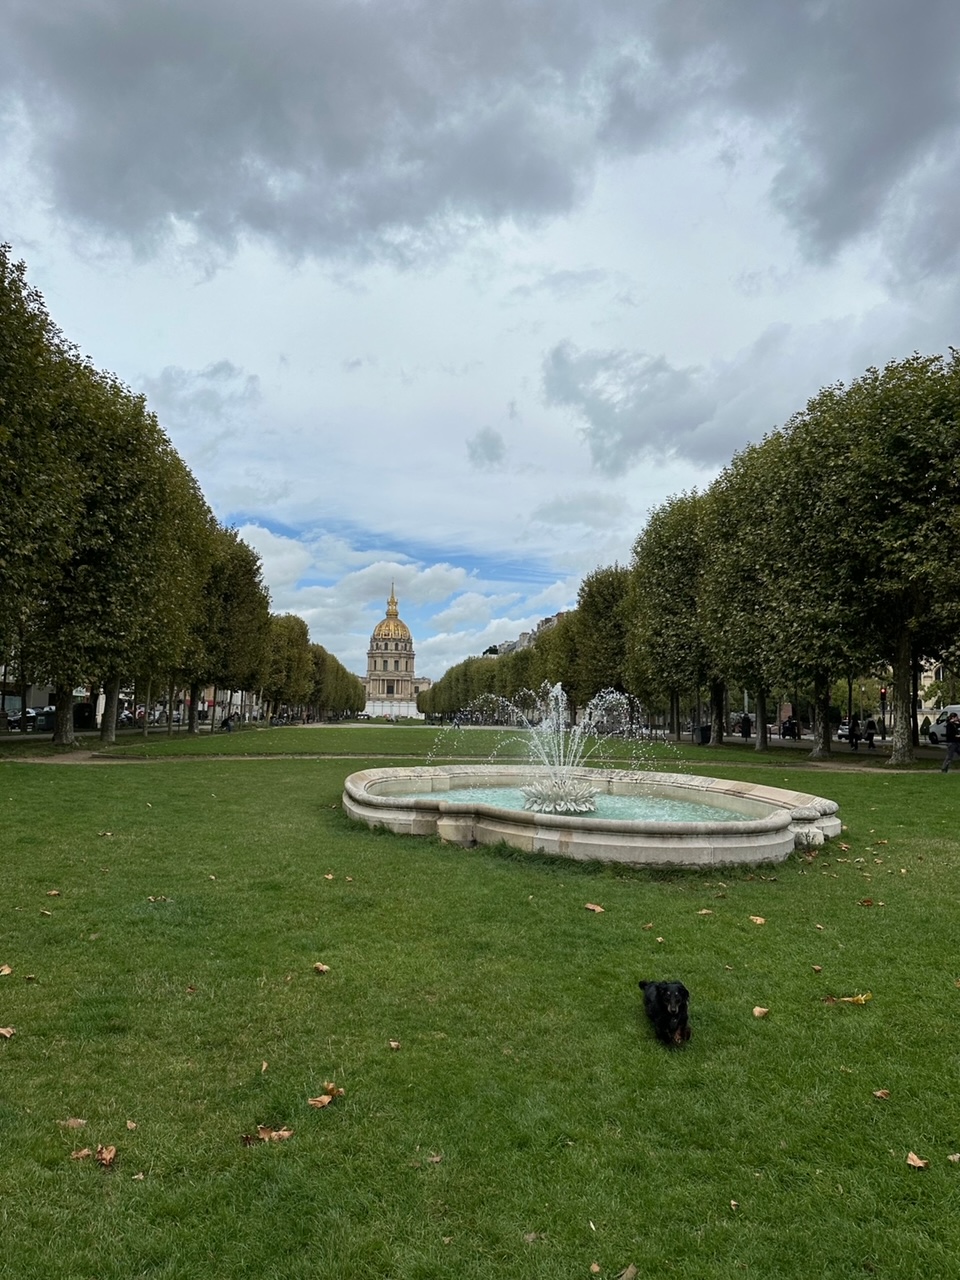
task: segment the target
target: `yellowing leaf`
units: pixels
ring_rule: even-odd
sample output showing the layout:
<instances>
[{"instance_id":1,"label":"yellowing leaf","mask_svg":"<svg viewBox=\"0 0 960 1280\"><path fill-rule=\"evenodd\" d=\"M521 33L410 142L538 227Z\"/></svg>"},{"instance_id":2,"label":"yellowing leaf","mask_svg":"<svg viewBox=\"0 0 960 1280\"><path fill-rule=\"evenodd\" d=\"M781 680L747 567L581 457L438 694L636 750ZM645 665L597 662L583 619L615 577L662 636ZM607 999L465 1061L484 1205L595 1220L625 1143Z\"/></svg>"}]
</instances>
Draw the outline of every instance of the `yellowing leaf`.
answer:
<instances>
[{"instance_id":1,"label":"yellowing leaf","mask_svg":"<svg viewBox=\"0 0 960 1280\"><path fill-rule=\"evenodd\" d=\"M754 924L759 926L766 924L766 919L760 916L755 916L751 915L749 918Z\"/></svg>"},{"instance_id":2,"label":"yellowing leaf","mask_svg":"<svg viewBox=\"0 0 960 1280\"><path fill-rule=\"evenodd\" d=\"M585 909L597 913L602 913L605 909L601 906L596 904L590 903L585 904Z\"/></svg>"},{"instance_id":3,"label":"yellowing leaf","mask_svg":"<svg viewBox=\"0 0 960 1280\"><path fill-rule=\"evenodd\" d=\"M849 997L839 997L840 1002L849 1003L862 1006L872 999L872 992L867 992Z\"/></svg>"},{"instance_id":4,"label":"yellowing leaf","mask_svg":"<svg viewBox=\"0 0 960 1280\"><path fill-rule=\"evenodd\" d=\"M753 1016L756 1018L765 1018L769 1013L769 1008L759 1006L753 1007Z\"/></svg>"},{"instance_id":5,"label":"yellowing leaf","mask_svg":"<svg viewBox=\"0 0 960 1280\"><path fill-rule=\"evenodd\" d=\"M906 1162L910 1167L918 1169L924 1169L929 1167L929 1161L921 1158L913 1152L909 1151Z\"/></svg>"}]
</instances>

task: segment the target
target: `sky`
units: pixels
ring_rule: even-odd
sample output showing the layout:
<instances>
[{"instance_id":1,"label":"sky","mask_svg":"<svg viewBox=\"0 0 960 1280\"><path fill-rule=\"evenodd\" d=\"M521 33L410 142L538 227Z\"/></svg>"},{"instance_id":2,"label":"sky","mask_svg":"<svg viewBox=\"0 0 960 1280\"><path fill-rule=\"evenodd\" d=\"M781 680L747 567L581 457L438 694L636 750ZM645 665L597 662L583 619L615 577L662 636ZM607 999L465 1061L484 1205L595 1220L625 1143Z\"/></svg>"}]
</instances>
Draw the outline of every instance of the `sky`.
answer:
<instances>
[{"instance_id":1,"label":"sky","mask_svg":"<svg viewBox=\"0 0 960 1280\"><path fill-rule=\"evenodd\" d=\"M960 4L946 0L271 0L0 0L0 229L67 338L145 397L217 514L259 552L274 611L300 614L316 640L359 675L392 584L416 644L418 674L431 676L574 605L581 580L596 567L626 562L651 510L674 493L707 486L735 451L784 423L819 389L915 351L946 351L960 334Z\"/></svg>"}]
</instances>

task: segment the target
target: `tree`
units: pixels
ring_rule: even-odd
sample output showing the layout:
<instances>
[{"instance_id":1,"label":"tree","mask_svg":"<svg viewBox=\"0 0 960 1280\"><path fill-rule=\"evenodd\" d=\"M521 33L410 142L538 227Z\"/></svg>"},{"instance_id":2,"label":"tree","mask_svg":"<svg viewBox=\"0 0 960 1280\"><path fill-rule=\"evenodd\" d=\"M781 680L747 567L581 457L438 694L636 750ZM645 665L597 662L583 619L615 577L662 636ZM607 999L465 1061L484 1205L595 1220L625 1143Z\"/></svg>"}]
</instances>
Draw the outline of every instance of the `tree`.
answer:
<instances>
[{"instance_id":1,"label":"tree","mask_svg":"<svg viewBox=\"0 0 960 1280\"><path fill-rule=\"evenodd\" d=\"M629 626L628 603L630 572L628 568L616 565L597 569L586 577L579 588L576 615L576 701L582 705L603 690L625 691L625 672Z\"/></svg>"}]
</instances>

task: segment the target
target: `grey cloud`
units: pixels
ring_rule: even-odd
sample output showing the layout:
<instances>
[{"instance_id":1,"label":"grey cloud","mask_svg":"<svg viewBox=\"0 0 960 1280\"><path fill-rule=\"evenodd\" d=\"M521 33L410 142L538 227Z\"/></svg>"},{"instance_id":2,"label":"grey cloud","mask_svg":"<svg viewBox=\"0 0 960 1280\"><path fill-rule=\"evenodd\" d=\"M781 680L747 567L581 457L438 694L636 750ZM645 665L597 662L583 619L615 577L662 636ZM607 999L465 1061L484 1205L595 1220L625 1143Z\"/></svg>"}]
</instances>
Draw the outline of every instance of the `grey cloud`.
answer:
<instances>
[{"instance_id":1,"label":"grey cloud","mask_svg":"<svg viewBox=\"0 0 960 1280\"><path fill-rule=\"evenodd\" d=\"M506 447L502 433L486 425L467 441L468 456L472 466L483 471L502 468L506 455Z\"/></svg>"},{"instance_id":2,"label":"grey cloud","mask_svg":"<svg viewBox=\"0 0 960 1280\"><path fill-rule=\"evenodd\" d=\"M546 403L572 409L585 423L584 430L596 467L612 475L627 461L646 455L663 457L672 453L691 454L698 429L711 419L716 406L700 370L675 368L663 357L625 351L581 351L570 343L560 343L544 360L543 381Z\"/></svg>"},{"instance_id":3,"label":"grey cloud","mask_svg":"<svg viewBox=\"0 0 960 1280\"><path fill-rule=\"evenodd\" d=\"M67 0L6 0L0 62L0 110L23 119L34 172L44 175L58 214L149 252L168 239L206 246L216 261L246 236L260 237L291 256L385 257L404 262L442 250L486 222L533 222L561 215L580 202L604 156L650 150L691 135L715 139L718 162L736 164L736 137L746 129L759 139L776 168L770 194L813 257L828 257L856 237L877 232L906 273L955 265L955 144L959 120L960 8L954 0L868 0L758 5L756 0L523 0L321 2L232 0L100 0L94 5Z\"/></svg>"},{"instance_id":4,"label":"grey cloud","mask_svg":"<svg viewBox=\"0 0 960 1280\"><path fill-rule=\"evenodd\" d=\"M198 371L167 365L156 378L142 378L142 387L160 418L181 425L195 425L198 419L218 423L257 406L261 399L260 381L256 375L249 375L229 361L221 360Z\"/></svg>"},{"instance_id":5,"label":"grey cloud","mask_svg":"<svg viewBox=\"0 0 960 1280\"><path fill-rule=\"evenodd\" d=\"M579 525L594 529L608 529L612 521L622 521L629 511L629 504L621 495L600 491L586 491L579 493L556 498L541 504L531 512L531 520L541 523L560 527Z\"/></svg>"},{"instance_id":6,"label":"grey cloud","mask_svg":"<svg viewBox=\"0 0 960 1280\"><path fill-rule=\"evenodd\" d=\"M530 284L519 285L510 290L509 297L525 299L539 295L546 295L559 300L574 299L582 297L591 290L606 282L608 278L606 271L590 268L576 270L554 270L543 273L537 280Z\"/></svg>"}]
</instances>

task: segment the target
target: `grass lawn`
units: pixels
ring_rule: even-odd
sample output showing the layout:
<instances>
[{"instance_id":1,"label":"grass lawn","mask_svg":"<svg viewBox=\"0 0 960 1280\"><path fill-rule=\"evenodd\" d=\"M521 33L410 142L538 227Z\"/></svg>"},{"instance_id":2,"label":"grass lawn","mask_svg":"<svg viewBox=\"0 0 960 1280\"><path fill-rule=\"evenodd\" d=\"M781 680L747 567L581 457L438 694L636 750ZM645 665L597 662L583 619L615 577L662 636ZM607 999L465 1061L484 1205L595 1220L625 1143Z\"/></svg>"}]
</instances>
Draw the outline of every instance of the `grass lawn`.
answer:
<instances>
[{"instance_id":1,"label":"grass lawn","mask_svg":"<svg viewBox=\"0 0 960 1280\"><path fill-rule=\"evenodd\" d=\"M277 754L274 759L162 759L81 766L0 762L0 975L0 1077L0 1276L74 1280L216 1277L267 1280L562 1280L603 1276L764 1277L953 1277L960 1248L960 1120L960 848L956 838L960 778L926 767L910 773L809 767L794 753L757 764L750 753L683 753L700 771L731 777L748 762L757 781L802 787L838 800L848 831L818 856L755 872L660 874L580 867L488 850L463 850L354 827L338 808L343 777L366 761L416 751L423 729L402 727L219 734L202 751ZM638 978L681 977L691 991L692 1043L665 1051L644 1023ZM197 744L161 736L118 746L115 755L166 756L197 751ZM331 1080L345 1092L324 1110L307 1105ZM109 1168L71 1152L117 1147ZM869 991L869 1003L824 1002ZM910 1151L930 1162L922 1171L907 1165ZM262 1142L257 1128L293 1136Z\"/></svg>"}]
</instances>

